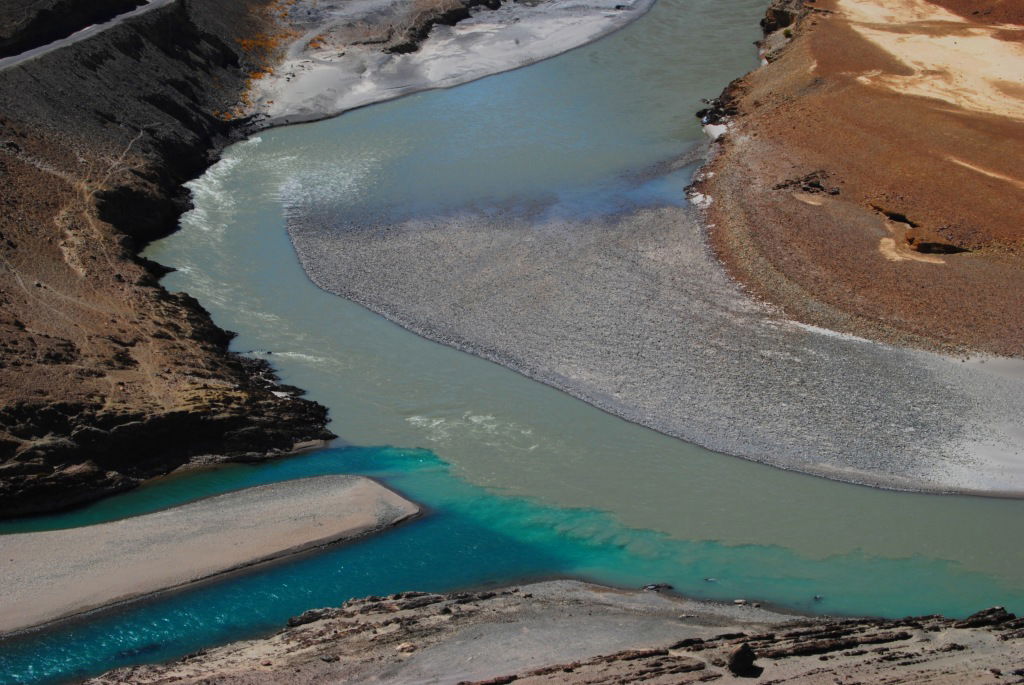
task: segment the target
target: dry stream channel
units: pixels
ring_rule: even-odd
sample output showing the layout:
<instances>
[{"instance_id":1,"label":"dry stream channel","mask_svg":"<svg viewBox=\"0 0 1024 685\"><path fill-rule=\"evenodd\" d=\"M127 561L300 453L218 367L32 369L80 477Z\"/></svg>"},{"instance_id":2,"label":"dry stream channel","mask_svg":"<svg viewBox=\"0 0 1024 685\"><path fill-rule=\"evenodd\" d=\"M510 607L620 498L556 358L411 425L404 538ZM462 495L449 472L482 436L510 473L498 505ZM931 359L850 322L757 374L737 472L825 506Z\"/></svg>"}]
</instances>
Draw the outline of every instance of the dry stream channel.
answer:
<instances>
[{"instance_id":1,"label":"dry stream channel","mask_svg":"<svg viewBox=\"0 0 1024 685\"><path fill-rule=\"evenodd\" d=\"M527 346L519 361L547 344L543 330L524 328L525 296L572 323L594 305L560 295L581 279L607 277L609 310L600 330L582 330L580 346L615 359L658 359L623 345L624 336L658 346L644 300L621 302L620 292L640 293L623 275L635 242L638 274L670 238L690 266L677 277L688 307L671 326L689 332L671 344L737 350L745 327L764 355L753 359L719 358L701 347L706 362L687 361L694 383L682 383L677 398L707 445L770 448L776 432L789 454L802 455L819 435L785 433L757 386L744 404L738 378L773 378L792 393L792 369L838 360L832 385L807 392L805 412L822 411L814 392L830 394L829 414L838 416L907 359L896 351L779 324L767 338L707 255L682 193L695 167L686 160L703 139L693 112L732 78L752 68L762 0L660 0L648 15L605 39L541 63L446 90L423 92L321 122L271 130L227 150L222 160L192 184L196 208L182 218L182 231L152 246L146 256L178 269L164 283L198 297L220 326L239 332L235 349L268 357L289 382L330 408L338 445L290 459L174 476L72 513L5 524L3 533L86 525L151 511L209 495L275 481L331 473L369 474L429 508L425 518L372 538L0 643L0 683L62 681L132 663L169 659L205 646L274 631L290 616L359 595L466 587L564 575L626 586L665 581L685 595L714 599L748 598L813 613L904 615L910 613L964 614L996 603L1024 611L1024 552L1017 541L1024 508L1020 500L885 491L800 474L720 454L632 423L490 361L422 338L354 302L319 288L306 276L423 331L462 344L484 328L492 352L507 337ZM906 392L934 392L921 403L958 400L942 411L968 413L952 376L920 374ZM934 432L925 407L891 419L888 435ZM862 442L831 440L821 451L876 449L885 436L865 435ZM565 258L531 268L556 234ZM573 357L557 356L566 334L552 329L550 345L568 379ZM734 379L716 395L707 377ZM573 249L600 256L586 263L572 260ZM625 379L614 409L636 389ZM453 278L471 284L451 297ZM576 376L602 384L581 365ZM714 432L727 421L738 425L732 433ZM599 247L604 235L622 250ZM878 430L869 415L862 433ZM773 367L795 355L803 362Z\"/></svg>"}]
</instances>

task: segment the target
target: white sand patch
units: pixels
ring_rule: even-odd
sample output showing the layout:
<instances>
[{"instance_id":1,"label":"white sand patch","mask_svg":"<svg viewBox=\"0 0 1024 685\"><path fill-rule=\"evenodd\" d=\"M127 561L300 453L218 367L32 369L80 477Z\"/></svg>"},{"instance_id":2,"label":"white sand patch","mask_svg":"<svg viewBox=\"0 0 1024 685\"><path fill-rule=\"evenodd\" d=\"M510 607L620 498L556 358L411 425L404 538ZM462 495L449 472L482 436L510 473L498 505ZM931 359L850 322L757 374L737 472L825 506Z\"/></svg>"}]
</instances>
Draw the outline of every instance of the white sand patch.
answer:
<instances>
[{"instance_id":1,"label":"white sand patch","mask_svg":"<svg viewBox=\"0 0 1024 685\"><path fill-rule=\"evenodd\" d=\"M704 133L710 137L713 141L718 139L728 131L728 124L705 124L703 128Z\"/></svg>"},{"instance_id":2,"label":"white sand patch","mask_svg":"<svg viewBox=\"0 0 1024 685\"><path fill-rule=\"evenodd\" d=\"M878 249L881 254L888 260L897 262L902 261L915 261L934 264L946 264L943 259L930 255L918 253L907 248L903 249L897 246L897 242L894 238L880 238Z\"/></svg>"},{"instance_id":3,"label":"white sand patch","mask_svg":"<svg viewBox=\"0 0 1024 685\"><path fill-rule=\"evenodd\" d=\"M1024 38L1024 29L1018 26L1000 25L980 26L923 0L838 0L838 8L859 34L914 71L911 75L868 73L857 77L861 82L902 93L938 99L964 109L1024 120L1024 99L1008 94L1007 86L1024 88L1024 44L998 39L998 32L1012 32Z\"/></svg>"},{"instance_id":4,"label":"white sand patch","mask_svg":"<svg viewBox=\"0 0 1024 685\"><path fill-rule=\"evenodd\" d=\"M989 177L1004 181L1019 189L1024 190L1024 181L987 169L972 164L953 156L947 156L947 160L976 172L980 173Z\"/></svg>"},{"instance_id":5,"label":"white sand patch","mask_svg":"<svg viewBox=\"0 0 1024 685\"><path fill-rule=\"evenodd\" d=\"M695 192L688 195L688 201L693 205L702 209L707 209L712 203L714 199L710 196L699 192Z\"/></svg>"},{"instance_id":6,"label":"white sand patch","mask_svg":"<svg viewBox=\"0 0 1024 685\"><path fill-rule=\"evenodd\" d=\"M644 15L654 0L550 0L534 5L509 2L497 10L475 9L472 17L452 26L436 25L418 51L405 54L385 54L378 45L336 45L330 51L292 49L287 60L256 85L252 95L256 110L270 117L263 123L276 124L315 120L342 113L347 110L426 89L450 87L546 59L599 38ZM345 18L355 18L354 9L345 7ZM371 11L378 3L370 2L358 11Z\"/></svg>"},{"instance_id":7,"label":"white sand patch","mask_svg":"<svg viewBox=\"0 0 1024 685\"><path fill-rule=\"evenodd\" d=\"M811 193L799 192L795 192L791 195L796 200L808 205L815 206L820 206L824 204L824 201L819 197Z\"/></svg>"},{"instance_id":8,"label":"white sand patch","mask_svg":"<svg viewBox=\"0 0 1024 685\"><path fill-rule=\"evenodd\" d=\"M865 343L871 345L879 345L879 343L857 336L796 321L786 322L793 326L814 334L839 339L855 342Z\"/></svg>"}]
</instances>

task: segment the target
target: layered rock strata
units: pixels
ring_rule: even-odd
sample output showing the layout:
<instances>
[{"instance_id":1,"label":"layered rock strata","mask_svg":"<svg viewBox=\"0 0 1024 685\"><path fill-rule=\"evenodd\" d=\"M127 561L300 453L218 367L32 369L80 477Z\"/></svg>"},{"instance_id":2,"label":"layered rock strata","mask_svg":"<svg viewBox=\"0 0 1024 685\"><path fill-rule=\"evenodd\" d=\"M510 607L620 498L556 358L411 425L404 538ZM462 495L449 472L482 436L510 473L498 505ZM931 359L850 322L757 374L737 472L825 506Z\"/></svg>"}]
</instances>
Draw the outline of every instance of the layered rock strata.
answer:
<instances>
[{"instance_id":1,"label":"layered rock strata","mask_svg":"<svg viewBox=\"0 0 1024 685\"><path fill-rule=\"evenodd\" d=\"M101 23L144 4L148 0L7 0L0 8L0 57L15 55L68 36L91 25Z\"/></svg>"},{"instance_id":2,"label":"layered rock strata","mask_svg":"<svg viewBox=\"0 0 1024 685\"><path fill-rule=\"evenodd\" d=\"M286 628L269 638L232 644L194 654L169 664L133 667L107 673L90 683L275 683L284 679L297 683L363 682L564 683L691 683L761 677L757 682L818 683L852 678L857 682L1021 682L1024 678L1024 621L997 607L960 621L933 616L898 619L807 619L771 612L746 604L734 606L692 601L653 593L629 593L565 580L495 591L442 594L411 592L352 600L337 608L312 610L290 620Z\"/></svg>"}]
</instances>

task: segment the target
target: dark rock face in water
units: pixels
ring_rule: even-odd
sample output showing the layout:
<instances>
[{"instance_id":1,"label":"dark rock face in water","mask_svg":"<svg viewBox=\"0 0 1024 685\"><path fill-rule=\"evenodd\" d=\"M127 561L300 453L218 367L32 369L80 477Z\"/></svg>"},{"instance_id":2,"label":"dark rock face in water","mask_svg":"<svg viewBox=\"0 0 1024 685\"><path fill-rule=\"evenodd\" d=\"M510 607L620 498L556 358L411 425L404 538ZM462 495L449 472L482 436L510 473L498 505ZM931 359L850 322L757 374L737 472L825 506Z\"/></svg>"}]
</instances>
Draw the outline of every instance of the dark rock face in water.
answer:
<instances>
[{"instance_id":1,"label":"dark rock face in water","mask_svg":"<svg viewBox=\"0 0 1024 685\"><path fill-rule=\"evenodd\" d=\"M434 5L420 12L414 19L410 26L397 36L392 38L389 46L385 48L385 52L403 54L417 51L420 45L428 36L434 25L453 26L459 22L470 17L470 9L482 6L492 10L498 9L501 5L501 0L456 0L452 2L438 1Z\"/></svg>"},{"instance_id":2,"label":"dark rock face in water","mask_svg":"<svg viewBox=\"0 0 1024 685\"><path fill-rule=\"evenodd\" d=\"M759 23L766 34L792 25L801 15L807 11L804 5L804 0L774 0L766 12L765 16Z\"/></svg>"},{"instance_id":3,"label":"dark rock face in water","mask_svg":"<svg viewBox=\"0 0 1024 685\"><path fill-rule=\"evenodd\" d=\"M156 281L166 270L136 256L143 245L176 229L178 215L190 205L183 183L198 175L242 127L220 116L236 104L257 61L242 49L242 39L269 30L262 14L266 1L198 0L172 3L112 27L85 40L0 71L0 176L5 207L0 218L0 254L6 267L0 275L0 500L0 516L22 515L66 507L121 490L196 459L251 459L287 452L298 443L329 438L324 407L277 388L270 367L228 353L230 334L216 327L205 310L189 295L167 293Z\"/></svg>"}]
</instances>

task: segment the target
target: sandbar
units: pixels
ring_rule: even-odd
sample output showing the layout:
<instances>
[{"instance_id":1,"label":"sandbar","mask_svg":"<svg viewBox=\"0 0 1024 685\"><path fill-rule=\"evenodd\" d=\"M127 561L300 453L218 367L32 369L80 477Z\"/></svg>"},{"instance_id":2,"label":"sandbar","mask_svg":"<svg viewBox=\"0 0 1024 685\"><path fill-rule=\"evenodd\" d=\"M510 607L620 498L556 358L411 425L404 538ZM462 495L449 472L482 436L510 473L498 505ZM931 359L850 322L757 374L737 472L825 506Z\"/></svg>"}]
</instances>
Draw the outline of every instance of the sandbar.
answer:
<instances>
[{"instance_id":1,"label":"sandbar","mask_svg":"<svg viewBox=\"0 0 1024 685\"><path fill-rule=\"evenodd\" d=\"M4 589L0 604L0 634L24 630L98 608L210 578L320 546L361 536L396 524L416 515L420 508L372 480L354 476L330 475L275 483L216 496L150 514L87 527L11 535L0 538L0 584Z\"/></svg>"}]
</instances>

